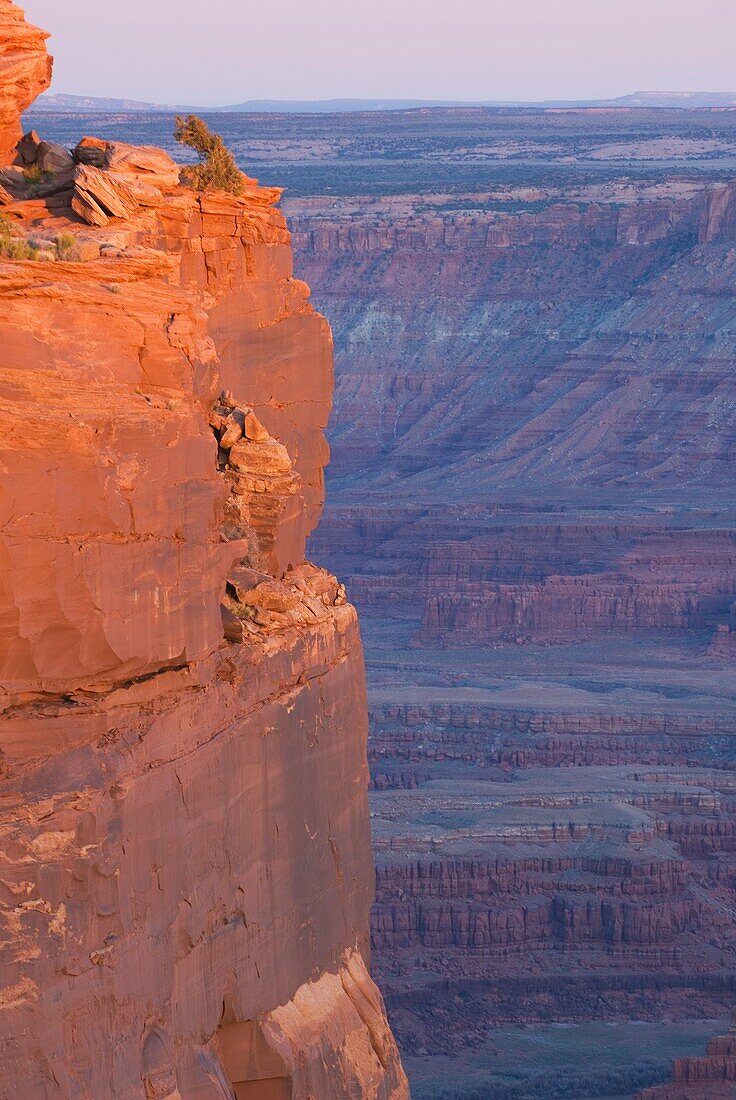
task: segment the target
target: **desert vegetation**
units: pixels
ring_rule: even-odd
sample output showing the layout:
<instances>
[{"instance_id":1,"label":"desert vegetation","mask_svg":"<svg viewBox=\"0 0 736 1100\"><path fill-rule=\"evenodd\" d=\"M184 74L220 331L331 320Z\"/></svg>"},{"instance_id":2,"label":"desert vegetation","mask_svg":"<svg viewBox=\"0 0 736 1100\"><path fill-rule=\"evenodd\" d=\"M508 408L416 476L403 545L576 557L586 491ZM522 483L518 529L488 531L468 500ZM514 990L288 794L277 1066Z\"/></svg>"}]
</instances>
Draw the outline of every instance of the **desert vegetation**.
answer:
<instances>
[{"instance_id":1,"label":"desert vegetation","mask_svg":"<svg viewBox=\"0 0 736 1100\"><path fill-rule=\"evenodd\" d=\"M60 234L56 239L55 244L55 249L58 259L70 261L76 259L77 245L76 237L69 232Z\"/></svg>"},{"instance_id":2,"label":"desert vegetation","mask_svg":"<svg viewBox=\"0 0 736 1100\"><path fill-rule=\"evenodd\" d=\"M53 172L43 169L38 165L33 165L24 169L22 175L26 183L33 185L38 185L49 182L53 177Z\"/></svg>"},{"instance_id":3,"label":"desert vegetation","mask_svg":"<svg viewBox=\"0 0 736 1100\"><path fill-rule=\"evenodd\" d=\"M0 214L0 257L13 260L34 260L38 258L38 250L32 246L25 240L14 235L12 222L6 217Z\"/></svg>"},{"instance_id":4,"label":"desert vegetation","mask_svg":"<svg viewBox=\"0 0 736 1100\"><path fill-rule=\"evenodd\" d=\"M175 138L177 142L195 151L199 158L199 163L185 169L184 177L190 185L199 191L222 190L235 195L241 194L243 190L243 178L231 153L220 136L213 133L202 119L195 115L190 115L185 118L177 115L175 127Z\"/></svg>"},{"instance_id":5,"label":"desert vegetation","mask_svg":"<svg viewBox=\"0 0 736 1100\"><path fill-rule=\"evenodd\" d=\"M666 1079L669 1067L665 1060L645 1056L629 1066L616 1069L610 1067L588 1072L573 1069L550 1072L539 1071L516 1081L503 1082L496 1080L476 1085L444 1088L433 1094L433 1100L553 1100L588 1100L592 1097L615 1100Z\"/></svg>"},{"instance_id":6,"label":"desert vegetation","mask_svg":"<svg viewBox=\"0 0 736 1100\"><path fill-rule=\"evenodd\" d=\"M35 261L46 262L63 261L72 262L79 259L79 254L77 238L71 233L65 232L58 235L54 241L27 239L17 235L13 222L6 216L0 214L0 258L19 261Z\"/></svg>"}]
</instances>

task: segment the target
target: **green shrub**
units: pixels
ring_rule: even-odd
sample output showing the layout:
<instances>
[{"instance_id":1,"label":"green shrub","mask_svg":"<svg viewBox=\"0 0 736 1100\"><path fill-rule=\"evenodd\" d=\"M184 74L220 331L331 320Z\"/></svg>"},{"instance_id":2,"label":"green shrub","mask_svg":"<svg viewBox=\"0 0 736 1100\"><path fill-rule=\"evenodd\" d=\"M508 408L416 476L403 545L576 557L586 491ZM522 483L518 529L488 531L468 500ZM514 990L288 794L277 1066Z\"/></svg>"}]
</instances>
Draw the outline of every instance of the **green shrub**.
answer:
<instances>
[{"instance_id":1,"label":"green shrub","mask_svg":"<svg viewBox=\"0 0 736 1100\"><path fill-rule=\"evenodd\" d=\"M8 258L16 260L38 260L38 251L25 241L20 239L11 241L8 253Z\"/></svg>"},{"instance_id":2,"label":"green shrub","mask_svg":"<svg viewBox=\"0 0 736 1100\"><path fill-rule=\"evenodd\" d=\"M13 260L37 260L39 254L37 249L23 239L13 236L13 225L7 217L0 215L0 257Z\"/></svg>"},{"instance_id":3,"label":"green shrub","mask_svg":"<svg viewBox=\"0 0 736 1100\"><path fill-rule=\"evenodd\" d=\"M212 133L204 121L196 115L190 115L185 118L177 115L174 135L176 141L194 150L198 155L200 164L184 169L184 178L198 191L221 190L237 195L242 194L244 182L242 174L239 170L231 153L220 136Z\"/></svg>"},{"instance_id":4,"label":"green shrub","mask_svg":"<svg viewBox=\"0 0 736 1100\"><path fill-rule=\"evenodd\" d=\"M23 170L22 174L25 181L30 184L36 185L48 182L53 178L53 172L41 169L39 165L34 165Z\"/></svg>"},{"instance_id":5,"label":"green shrub","mask_svg":"<svg viewBox=\"0 0 736 1100\"><path fill-rule=\"evenodd\" d=\"M77 245L76 237L70 233L63 233L57 236L55 244L56 248L56 254L60 260L73 260L75 257L74 253Z\"/></svg>"}]
</instances>

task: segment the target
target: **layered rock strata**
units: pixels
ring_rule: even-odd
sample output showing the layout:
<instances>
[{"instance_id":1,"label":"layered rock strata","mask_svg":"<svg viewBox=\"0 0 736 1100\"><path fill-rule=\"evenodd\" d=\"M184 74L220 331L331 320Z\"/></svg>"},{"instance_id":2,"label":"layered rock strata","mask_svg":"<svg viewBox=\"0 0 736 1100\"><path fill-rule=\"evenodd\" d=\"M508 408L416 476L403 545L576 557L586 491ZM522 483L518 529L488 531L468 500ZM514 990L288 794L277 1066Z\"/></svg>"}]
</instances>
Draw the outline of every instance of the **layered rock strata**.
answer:
<instances>
[{"instance_id":1,"label":"layered rock strata","mask_svg":"<svg viewBox=\"0 0 736 1100\"><path fill-rule=\"evenodd\" d=\"M498 1064L496 1023L516 1023L515 1066L534 1066L534 1021L581 1021L587 1047L592 1018L620 1022L621 1028L599 1028L597 1040L612 1059L626 1021L724 1017L736 995L733 761L733 514L734 208L732 128L724 112L451 110L288 119L231 118L226 124L244 157L261 156L265 174L287 181L299 264L335 327L338 367L330 509L311 546L344 580L360 608L371 657L373 795L379 862L374 961L416 1078L416 1091L478 1092L480 1062ZM127 131L153 141L162 121L138 116L95 121L116 139ZM616 1096L642 1086L635 1075L605 1083ZM241 600L243 579L230 574L229 601ZM249 621L235 615L226 628L242 636ZM605 1092L600 1078L584 1086L590 1096ZM551 1048L545 1039L537 1048L548 1070ZM75 142L61 116L53 132ZM668 1075L664 1063L647 1071L649 1080Z\"/></svg>"},{"instance_id":2,"label":"layered rock strata","mask_svg":"<svg viewBox=\"0 0 736 1100\"><path fill-rule=\"evenodd\" d=\"M53 164L38 181L18 167L6 168L5 256L0 264L0 555L3 565L0 587L0 1058L4 1097L210 1097L406 1097L407 1085L379 995L368 974L368 913L373 887L367 805L366 708L362 654L356 616L336 578L304 562L304 541L320 515L332 380L330 328L308 303L308 287L292 276L290 238L274 192L247 180L243 196L197 194L179 185L177 167L161 152L88 139L62 158L31 137L23 144L22 164ZM5 132L15 140L19 110L37 89L47 61L36 56L22 80L0 67L0 91L16 108ZM12 5L3 14L7 57L38 41Z\"/></svg>"},{"instance_id":3,"label":"layered rock strata","mask_svg":"<svg viewBox=\"0 0 736 1100\"><path fill-rule=\"evenodd\" d=\"M637 1095L636 1100L730 1100L736 1093L736 1024L728 1034L714 1038L708 1042L705 1056L676 1059L671 1082L660 1086L644 1090Z\"/></svg>"},{"instance_id":4,"label":"layered rock strata","mask_svg":"<svg viewBox=\"0 0 736 1100\"><path fill-rule=\"evenodd\" d=\"M426 569L426 598L421 634L423 641L447 644L559 643L580 640L595 635L637 631L679 632L727 626L736 583L736 533L730 530L681 530L650 526L572 523L503 529L460 543L431 547Z\"/></svg>"},{"instance_id":5,"label":"layered rock strata","mask_svg":"<svg viewBox=\"0 0 736 1100\"><path fill-rule=\"evenodd\" d=\"M16 145L22 134L19 115L49 86L51 79L51 60L48 55L45 43L48 35L25 21L23 10L10 0L2 0L0 7L0 166L10 163L16 157Z\"/></svg>"},{"instance_id":6,"label":"layered rock strata","mask_svg":"<svg viewBox=\"0 0 736 1100\"><path fill-rule=\"evenodd\" d=\"M733 184L662 197L641 184L637 202L543 204L528 212L418 212L392 221L365 200L366 210L339 223L327 205L301 220L298 245L318 300L335 321L338 356L337 413L333 431L337 475L328 516L312 544L345 579L373 634L370 756L378 889L373 921L374 957L403 1051L428 1063L438 1049L457 1065L499 1023L717 1017L734 1004L733 604L736 569L733 521Z\"/></svg>"}]
</instances>

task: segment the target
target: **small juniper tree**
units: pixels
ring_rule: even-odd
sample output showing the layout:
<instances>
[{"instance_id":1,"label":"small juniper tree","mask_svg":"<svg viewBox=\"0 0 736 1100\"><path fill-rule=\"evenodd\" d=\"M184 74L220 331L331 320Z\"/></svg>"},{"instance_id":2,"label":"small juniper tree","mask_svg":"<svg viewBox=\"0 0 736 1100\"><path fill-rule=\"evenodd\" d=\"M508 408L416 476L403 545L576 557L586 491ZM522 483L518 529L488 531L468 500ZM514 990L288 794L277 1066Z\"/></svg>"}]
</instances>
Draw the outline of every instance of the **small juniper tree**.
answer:
<instances>
[{"instance_id":1,"label":"small juniper tree","mask_svg":"<svg viewBox=\"0 0 736 1100\"><path fill-rule=\"evenodd\" d=\"M204 121L196 115L190 115L185 118L177 115L174 135L176 141L191 148L198 154L200 163L185 169L185 177L194 188L200 191L215 189L223 190L238 196L243 190L243 177L237 166L231 153L220 136L212 133Z\"/></svg>"}]
</instances>

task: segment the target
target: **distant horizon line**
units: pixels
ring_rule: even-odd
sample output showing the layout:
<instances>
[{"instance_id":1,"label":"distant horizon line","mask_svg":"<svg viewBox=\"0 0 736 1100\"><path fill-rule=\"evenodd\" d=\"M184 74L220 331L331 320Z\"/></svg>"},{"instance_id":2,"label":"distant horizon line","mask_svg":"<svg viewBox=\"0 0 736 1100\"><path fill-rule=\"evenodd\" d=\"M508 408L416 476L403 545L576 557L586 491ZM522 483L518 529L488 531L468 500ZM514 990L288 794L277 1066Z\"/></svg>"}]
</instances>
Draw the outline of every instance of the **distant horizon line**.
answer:
<instances>
[{"instance_id":1,"label":"distant horizon line","mask_svg":"<svg viewBox=\"0 0 736 1100\"><path fill-rule=\"evenodd\" d=\"M252 99L233 104L214 106L160 103L129 98L81 95L72 93L44 93L28 111L76 113L87 111L109 112L195 112L203 114L235 113L338 113L445 108L596 108L652 108L719 109L736 108L736 92L707 92L647 90L604 99L483 100L384 97L380 98L358 97L330 97L322 99Z\"/></svg>"}]
</instances>

